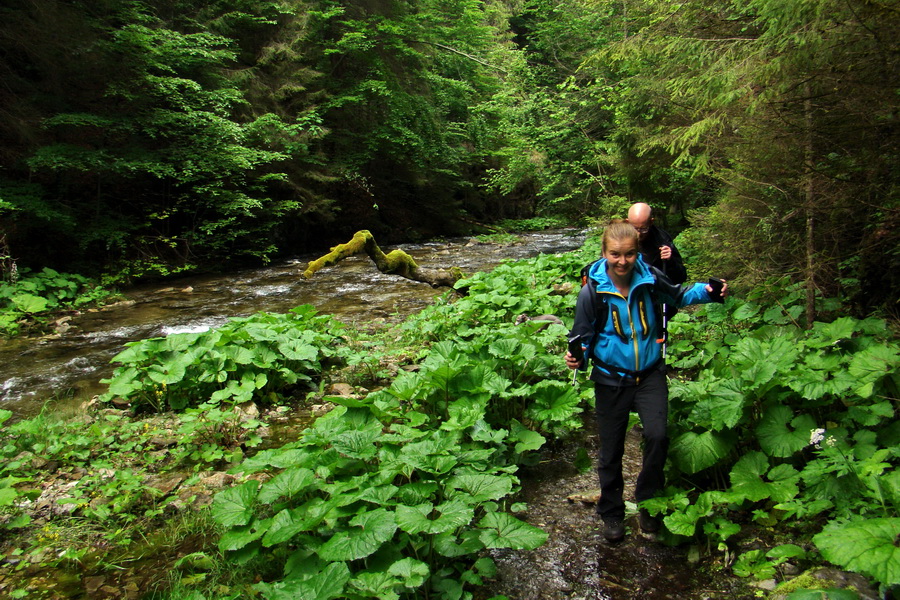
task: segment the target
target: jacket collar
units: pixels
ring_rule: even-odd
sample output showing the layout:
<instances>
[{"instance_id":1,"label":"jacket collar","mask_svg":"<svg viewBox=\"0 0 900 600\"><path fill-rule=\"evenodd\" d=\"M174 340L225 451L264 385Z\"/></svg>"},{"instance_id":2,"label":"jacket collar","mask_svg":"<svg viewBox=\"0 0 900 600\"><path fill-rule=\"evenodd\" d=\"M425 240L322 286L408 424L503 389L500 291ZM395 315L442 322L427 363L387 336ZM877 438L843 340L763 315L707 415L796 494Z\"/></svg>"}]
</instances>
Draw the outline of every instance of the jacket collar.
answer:
<instances>
[{"instance_id":1,"label":"jacket collar","mask_svg":"<svg viewBox=\"0 0 900 600\"><path fill-rule=\"evenodd\" d=\"M607 259L604 258L597 261L589 268L588 276L595 281L597 292L605 292L618 293L607 272ZM635 289L638 285L652 284L654 280L653 276L648 266L644 261L642 256L639 254L636 261L632 275L631 290Z\"/></svg>"}]
</instances>

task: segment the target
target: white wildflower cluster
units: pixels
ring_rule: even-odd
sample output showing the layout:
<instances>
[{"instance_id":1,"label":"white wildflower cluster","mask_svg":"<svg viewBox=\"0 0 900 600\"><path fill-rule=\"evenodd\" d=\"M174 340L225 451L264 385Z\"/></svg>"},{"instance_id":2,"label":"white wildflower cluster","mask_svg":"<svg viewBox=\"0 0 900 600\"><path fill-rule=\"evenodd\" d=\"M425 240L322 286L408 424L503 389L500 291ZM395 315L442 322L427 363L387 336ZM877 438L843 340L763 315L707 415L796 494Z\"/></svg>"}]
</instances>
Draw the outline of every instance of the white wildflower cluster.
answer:
<instances>
[{"instance_id":1,"label":"white wildflower cluster","mask_svg":"<svg viewBox=\"0 0 900 600\"><path fill-rule=\"evenodd\" d=\"M817 428L811 430L809 445L813 445L817 448L820 448L820 443L826 438L824 437L825 429L823 428Z\"/></svg>"},{"instance_id":2,"label":"white wildflower cluster","mask_svg":"<svg viewBox=\"0 0 900 600\"><path fill-rule=\"evenodd\" d=\"M825 437L826 430L823 428L810 429L810 439L809 444L814 446L817 448L821 448L821 443L824 442L828 446L833 448L836 444L836 440L834 436Z\"/></svg>"}]
</instances>

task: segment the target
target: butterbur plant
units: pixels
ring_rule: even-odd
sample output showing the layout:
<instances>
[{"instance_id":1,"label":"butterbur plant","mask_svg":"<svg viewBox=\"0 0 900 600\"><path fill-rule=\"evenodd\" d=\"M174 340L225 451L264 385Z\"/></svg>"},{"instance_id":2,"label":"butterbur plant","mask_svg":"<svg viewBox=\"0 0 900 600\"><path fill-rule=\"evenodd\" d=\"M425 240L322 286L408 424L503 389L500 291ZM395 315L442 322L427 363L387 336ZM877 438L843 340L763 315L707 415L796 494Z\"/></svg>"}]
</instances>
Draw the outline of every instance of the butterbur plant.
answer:
<instances>
[{"instance_id":1,"label":"butterbur plant","mask_svg":"<svg viewBox=\"0 0 900 600\"><path fill-rule=\"evenodd\" d=\"M109 379L102 380L109 385L109 391L100 397L103 402L117 397L128 401L138 408L160 412L169 409L180 410L207 402L237 404L249 401L272 400L300 385L311 384L321 371L321 361L347 352L337 344L343 325L328 316L318 316L311 305L296 307L288 314L259 313L250 317L232 319L222 327L201 333L183 333L131 342L112 361L120 364Z\"/></svg>"},{"instance_id":2,"label":"butterbur plant","mask_svg":"<svg viewBox=\"0 0 900 600\"><path fill-rule=\"evenodd\" d=\"M896 554L900 497L900 479L895 468L900 460L900 432L895 409L900 387L900 351L886 324L876 319L857 320L846 316L829 323L815 322L808 331L795 325L791 304L769 309L732 299L724 305L700 310L714 316L722 331L713 337L705 326L681 314L673 324L672 364L691 370L692 378L678 377L671 382L670 419L672 430L670 481L693 482L695 490L672 489L669 496L646 504L661 514L673 533L709 539L728 554L727 539L737 533L732 525L750 519L758 526L813 540L826 559L891 585L897 581L895 571L869 561L899 560ZM735 571L748 576L767 576L785 560L804 560L807 556L760 552L737 559ZM873 522L870 538L876 542L863 542L865 523ZM845 543L837 543L842 528L849 528Z\"/></svg>"},{"instance_id":3,"label":"butterbur plant","mask_svg":"<svg viewBox=\"0 0 900 600\"><path fill-rule=\"evenodd\" d=\"M235 469L251 479L214 497L213 517L226 529L219 546L236 560L248 560L262 553L283 564L282 578L255 586L263 597L275 600L301 597L319 600L405 597L472 598L466 587L478 584L494 571L490 559L476 557L487 548L533 549L544 542L547 534L502 510L507 498L519 487L508 463L498 462L490 444L474 444L462 433L475 425L430 430L424 413L402 407L399 399L385 392L366 406L340 406L317 421L298 441L276 450L263 451Z\"/></svg>"}]
</instances>

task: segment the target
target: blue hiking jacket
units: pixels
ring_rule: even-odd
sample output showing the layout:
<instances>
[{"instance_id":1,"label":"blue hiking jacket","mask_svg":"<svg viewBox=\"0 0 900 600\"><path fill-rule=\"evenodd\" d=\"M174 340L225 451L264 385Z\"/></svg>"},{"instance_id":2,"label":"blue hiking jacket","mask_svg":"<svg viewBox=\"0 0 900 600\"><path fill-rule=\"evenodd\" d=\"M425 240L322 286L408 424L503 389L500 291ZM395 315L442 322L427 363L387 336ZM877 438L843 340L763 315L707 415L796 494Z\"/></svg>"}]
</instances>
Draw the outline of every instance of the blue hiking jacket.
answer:
<instances>
[{"instance_id":1,"label":"blue hiking jacket","mask_svg":"<svg viewBox=\"0 0 900 600\"><path fill-rule=\"evenodd\" d=\"M619 293L607 273L607 259L597 260L588 271L588 283L582 287L577 300L575 320L570 336L580 336L585 352L592 360L591 380L615 386L625 382L635 383L642 375L658 365L662 356L661 328L650 291L655 286L658 301L679 307L715 301L705 289L706 284L676 285L660 270L646 264L639 255L633 271L631 285L627 299ZM606 300L607 304L605 323L595 323L594 303Z\"/></svg>"}]
</instances>

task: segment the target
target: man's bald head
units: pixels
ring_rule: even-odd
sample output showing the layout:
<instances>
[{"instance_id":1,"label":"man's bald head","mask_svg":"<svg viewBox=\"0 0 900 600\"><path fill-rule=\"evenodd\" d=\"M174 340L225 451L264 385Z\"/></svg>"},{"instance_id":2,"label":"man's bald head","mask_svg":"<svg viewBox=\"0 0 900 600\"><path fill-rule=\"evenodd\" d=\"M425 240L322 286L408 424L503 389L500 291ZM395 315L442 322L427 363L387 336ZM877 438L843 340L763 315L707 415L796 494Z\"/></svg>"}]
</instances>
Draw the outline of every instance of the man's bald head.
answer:
<instances>
[{"instance_id":1,"label":"man's bald head","mask_svg":"<svg viewBox=\"0 0 900 600\"><path fill-rule=\"evenodd\" d=\"M646 236L653 221L651 207L645 203L641 202L633 204L629 209L627 221L638 231L641 239Z\"/></svg>"}]
</instances>

